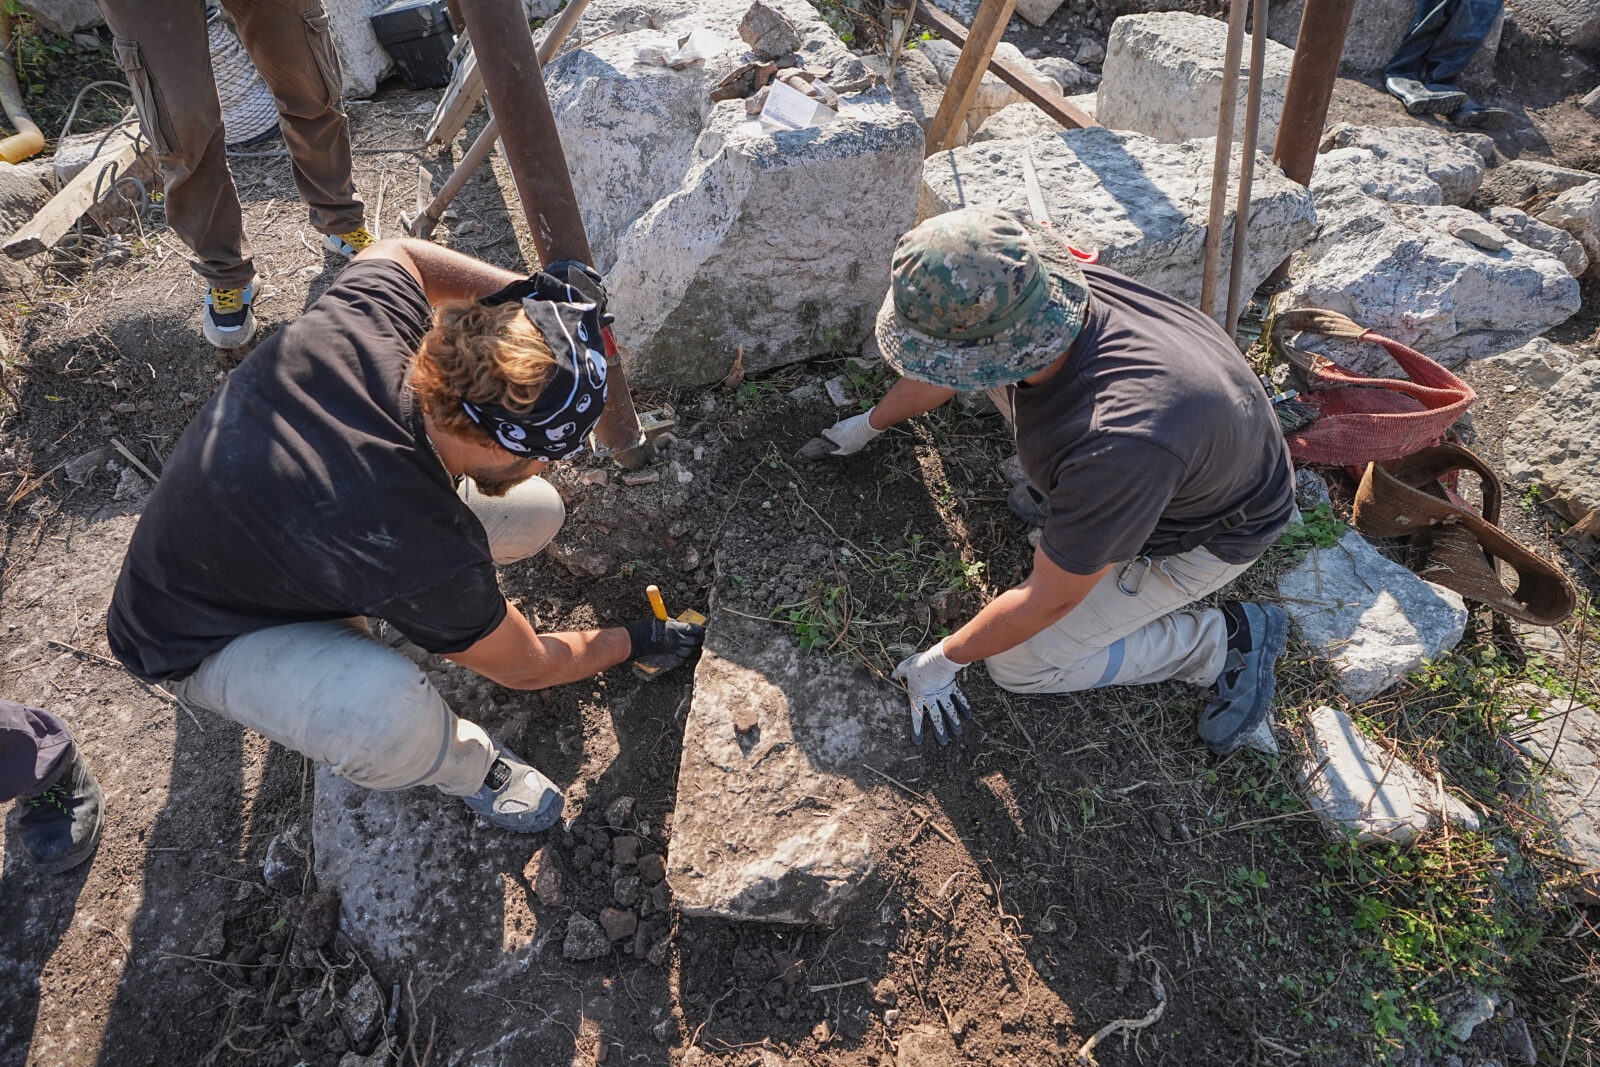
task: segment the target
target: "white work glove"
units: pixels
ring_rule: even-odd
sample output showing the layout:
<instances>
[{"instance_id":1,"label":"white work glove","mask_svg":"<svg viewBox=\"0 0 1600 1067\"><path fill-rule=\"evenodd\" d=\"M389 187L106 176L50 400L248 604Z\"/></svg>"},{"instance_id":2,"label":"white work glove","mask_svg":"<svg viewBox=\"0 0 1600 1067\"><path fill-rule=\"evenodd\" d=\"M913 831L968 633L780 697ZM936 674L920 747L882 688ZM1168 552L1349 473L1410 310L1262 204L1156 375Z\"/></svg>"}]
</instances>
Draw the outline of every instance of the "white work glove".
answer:
<instances>
[{"instance_id":1,"label":"white work glove","mask_svg":"<svg viewBox=\"0 0 1600 1067\"><path fill-rule=\"evenodd\" d=\"M869 423L870 410L861 414L841 421L823 431L821 436L835 447L827 455L837 457L850 456L860 451L881 435L883 431L875 429Z\"/></svg>"},{"instance_id":2,"label":"white work glove","mask_svg":"<svg viewBox=\"0 0 1600 1067\"><path fill-rule=\"evenodd\" d=\"M955 681L963 667L944 656L942 639L937 645L901 661L895 668L894 676L905 682L910 700L912 741L919 746L923 739L923 719L925 715L930 719L936 739L941 746L947 745L951 733L958 737L962 734L961 719L971 717L971 707Z\"/></svg>"}]
</instances>

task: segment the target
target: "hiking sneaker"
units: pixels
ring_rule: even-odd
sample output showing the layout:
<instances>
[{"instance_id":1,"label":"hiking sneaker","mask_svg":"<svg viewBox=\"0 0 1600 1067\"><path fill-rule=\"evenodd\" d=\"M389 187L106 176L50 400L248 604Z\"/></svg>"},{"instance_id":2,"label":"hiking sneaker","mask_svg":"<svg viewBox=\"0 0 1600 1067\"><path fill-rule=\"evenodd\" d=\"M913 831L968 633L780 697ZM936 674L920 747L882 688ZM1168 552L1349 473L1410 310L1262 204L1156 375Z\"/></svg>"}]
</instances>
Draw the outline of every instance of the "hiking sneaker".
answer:
<instances>
[{"instance_id":1,"label":"hiking sneaker","mask_svg":"<svg viewBox=\"0 0 1600 1067\"><path fill-rule=\"evenodd\" d=\"M72 760L49 787L20 801L22 811L17 824L21 845L36 869L47 874L62 873L90 859L101 836L105 808L103 791L75 743Z\"/></svg>"},{"instance_id":2,"label":"hiking sneaker","mask_svg":"<svg viewBox=\"0 0 1600 1067\"><path fill-rule=\"evenodd\" d=\"M1510 112L1502 108L1479 103L1469 97L1449 118L1450 123L1455 126L1474 129L1491 128L1498 128L1508 123L1511 117Z\"/></svg>"},{"instance_id":3,"label":"hiking sneaker","mask_svg":"<svg viewBox=\"0 0 1600 1067\"><path fill-rule=\"evenodd\" d=\"M211 287L207 293L203 318L203 332L207 341L219 348L235 348L247 344L253 336L256 326L252 309L254 294L254 279L247 287L226 289Z\"/></svg>"},{"instance_id":4,"label":"hiking sneaker","mask_svg":"<svg viewBox=\"0 0 1600 1067\"><path fill-rule=\"evenodd\" d=\"M1229 632L1224 669L1211 687L1212 699L1202 711L1198 723L1199 734L1214 754L1225 755L1240 747L1256 731L1269 712L1275 689L1275 663L1285 648L1287 636L1287 615L1280 607L1250 603L1229 602L1222 607Z\"/></svg>"},{"instance_id":5,"label":"hiking sneaker","mask_svg":"<svg viewBox=\"0 0 1600 1067\"><path fill-rule=\"evenodd\" d=\"M362 227L343 234L325 234L322 243L326 249L350 259L374 243L375 239L366 228Z\"/></svg>"},{"instance_id":6,"label":"hiking sneaker","mask_svg":"<svg viewBox=\"0 0 1600 1067\"><path fill-rule=\"evenodd\" d=\"M1433 87L1427 86L1417 79L1390 75L1385 81L1385 88L1401 101L1409 115L1431 114L1446 115L1453 114L1467 102L1467 96L1464 92L1445 86Z\"/></svg>"},{"instance_id":7,"label":"hiking sneaker","mask_svg":"<svg viewBox=\"0 0 1600 1067\"><path fill-rule=\"evenodd\" d=\"M560 819L564 806L564 798L559 789L536 769L503 747L497 747L496 756L480 791L463 798L468 807L498 828L525 833L535 833L547 829Z\"/></svg>"}]
</instances>

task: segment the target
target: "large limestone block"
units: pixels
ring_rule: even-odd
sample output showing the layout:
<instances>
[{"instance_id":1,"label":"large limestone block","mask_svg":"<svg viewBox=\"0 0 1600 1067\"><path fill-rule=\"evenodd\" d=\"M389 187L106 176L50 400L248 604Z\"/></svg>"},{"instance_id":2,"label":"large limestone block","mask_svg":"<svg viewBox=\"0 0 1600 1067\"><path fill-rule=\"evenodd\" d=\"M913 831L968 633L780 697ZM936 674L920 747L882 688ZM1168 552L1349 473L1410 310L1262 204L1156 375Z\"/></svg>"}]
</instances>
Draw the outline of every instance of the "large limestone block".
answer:
<instances>
[{"instance_id":1,"label":"large limestone block","mask_svg":"<svg viewBox=\"0 0 1600 1067\"><path fill-rule=\"evenodd\" d=\"M1565 231L1535 219L1519 209L1496 205L1488 211L1489 220L1508 234L1511 238L1528 247L1544 251L1559 258L1572 277L1581 277L1589 267L1589 258L1582 244Z\"/></svg>"},{"instance_id":2,"label":"large limestone block","mask_svg":"<svg viewBox=\"0 0 1600 1067\"><path fill-rule=\"evenodd\" d=\"M726 377L741 347L746 372L759 372L826 352L855 348L867 337L888 284L894 240L912 225L925 138L915 119L881 92L846 104L836 119L821 128L770 133L746 117L743 101L723 101L696 147L696 157L680 189L655 204L630 228L608 277L618 341L627 353L629 375L642 384L707 384Z\"/></svg>"},{"instance_id":3,"label":"large limestone block","mask_svg":"<svg viewBox=\"0 0 1600 1067\"><path fill-rule=\"evenodd\" d=\"M1416 6L1413 0L1356 0L1342 58L1343 64L1363 73L1381 72L1390 61L1414 18ZM1496 19L1483 43L1463 74L1462 81L1469 86L1483 88L1494 82L1494 65L1503 30L1505 16L1503 11ZM1272 39L1292 48L1296 45L1305 0L1284 0L1272 4L1269 10L1268 33Z\"/></svg>"},{"instance_id":4,"label":"large limestone block","mask_svg":"<svg viewBox=\"0 0 1600 1067\"><path fill-rule=\"evenodd\" d=\"M896 799L868 767L891 765L904 755L904 716L900 698L859 668L833 664L821 653L802 651L791 633L713 606L706 645L695 674L694 692L685 727L667 879L683 914L794 924L835 922L874 870L887 828L898 819Z\"/></svg>"},{"instance_id":5,"label":"large limestone block","mask_svg":"<svg viewBox=\"0 0 1600 1067\"><path fill-rule=\"evenodd\" d=\"M1420 579L1408 569L1380 555L1357 531L1350 529L1331 550L1313 547L1304 560L1280 579L1278 592L1308 647L1331 664L1338 690L1355 703L1378 695L1428 659L1455 645L1460 639L1468 616L1462 598L1456 593Z\"/></svg>"},{"instance_id":6,"label":"large limestone block","mask_svg":"<svg viewBox=\"0 0 1600 1067\"><path fill-rule=\"evenodd\" d=\"M1078 247L1100 249L1102 263L1190 303L1198 303L1209 200L1209 178L1214 140L1204 139L1173 145L1137 134L1090 127L1026 141L993 141L931 156L924 165L919 218L967 206L994 206L1026 216L1028 208L1024 174L1024 158L1032 156L1048 211L1058 232ZM1259 155L1252 195L1250 238L1242 295L1247 296L1287 255L1299 248L1316 226L1310 195ZM1230 191L1223 238L1222 263L1231 261L1234 191ZM1236 177L1239 169L1237 156L1231 169Z\"/></svg>"},{"instance_id":7,"label":"large limestone block","mask_svg":"<svg viewBox=\"0 0 1600 1067\"><path fill-rule=\"evenodd\" d=\"M1572 870L1560 874L1578 874L1567 892L1582 903L1600 904L1600 716L1592 707L1540 691L1532 709L1510 721L1507 731L1529 757L1536 772L1530 810L1539 817L1551 836L1549 843L1571 858Z\"/></svg>"},{"instance_id":8,"label":"large limestone block","mask_svg":"<svg viewBox=\"0 0 1600 1067\"><path fill-rule=\"evenodd\" d=\"M1439 185L1443 204L1464 205L1470 200L1484 179L1485 160L1471 143L1448 131L1426 127L1380 127L1335 123L1326 130L1319 149L1325 153L1335 149L1358 148L1370 152L1381 161L1424 174Z\"/></svg>"},{"instance_id":9,"label":"large limestone block","mask_svg":"<svg viewBox=\"0 0 1600 1067\"><path fill-rule=\"evenodd\" d=\"M1425 831L1439 828L1446 820L1459 828L1474 831L1480 827L1478 816L1465 804L1443 790L1441 783L1430 781L1362 731L1346 713L1324 705L1308 715L1308 755L1300 773L1312 811L1340 836L1350 835L1360 842L1384 841L1404 845Z\"/></svg>"},{"instance_id":10,"label":"large limestone block","mask_svg":"<svg viewBox=\"0 0 1600 1067\"><path fill-rule=\"evenodd\" d=\"M1451 229L1464 214L1459 209L1386 203L1350 190L1330 190L1316 201L1321 227L1308 251L1309 265L1297 273L1287 307L1327 307L1448 365L1513 349L1570 317L1580 306L1579 284L1556 257L1515 242L1491 252L1457 237ZM1399 372L1376 345L1363 345L1356 349L1334 342L1314 341L1309 345L1359 369L1389 375ZM1313 190L1326 188L1313 177Z\"/></svg>"},{"instance_id":11,"label":"large limestone block","mask_svg":"<svg viewBox=\"0 0 1600 1067\"><path fill-rule=\"evenodd\" d=\"M1181 12L1123 16L1112 25L1098 93L1097 119L1110 129L1138 131L1168 143L1216 135L1221 96L1227 27L1222 21ZM1267 42L1258 145L1268 148L1274 143L1293 55L1291 50L1273 41ZM1245 92L1238 93L1236 129L1243 130L1246 106Z\"/></svg>"},{"instance_id":12,"label":"large limestone block","mask_svg":"<svg viewBox=\"0 0 1600 1067\"><path fill-rule=\"evenodd\" d=\"M347 98L363 99L372 96L377 85L393 68L393 62L378 40L368 21L370 15L384 5L385 0L325 0L331 32L339 55L344 84L343 95Z\"/></svg>"},{"instance_id":13,"label":"large limestone block","mask_svg":"<svg viewBox=\"0 0 1600 1067\"><path fill-rule=\"evenodd\" d=\"M1510 6L1517 16L1518 25L1569 47L1593 49L1600 45L1600 0L1511 0Z\"/></svg>"},{"instance_id":14,"label":"large limestone block","mask_svg":"<svg viewBox=\"0 0 1600 1067\"><path fill-rule=\"evenodd\" d=\"M1065 128L1029 102L1023 102L1006 107L989 118L969 140L974 144L997 140L1028 140L1062 132Z\"/></svg>"},{"instance_id":15,"label":"large limestone block","mask_svg":"<svg viewBox=\"0 0 1600 1067\"><path fill-rule=\"evenodd\" d=\"M1503 443L1507 475L1523 484L1539 485L1544 499L1571 522L1581 522L1600 509L1600 361L1591 360L1568 372L1536 403L1516 419L1506 431Z\"/></svg>"},{"instance_id":16,"label":"large limestone block","mask_svg":"<svg viewBox=\"0 0 1600 1067\"><path fill-rule=\"evenodd\" d=\"M1477 361L1471 365L1473 369L1492 368L1512 379L1514 386L1544 392L1555 385L1580 362L1578 354L1539 336L1518 349Z\"/></svg>"},{"instance_id":17,"label":"large limestone block","mask_svg":"<svg viewBox=\"0 0 1600 1067\"><path fill-rule=\"evenodd\" d=\"M737 32L750 0L594 0L573 35L594 43L558 58L547 74L552 102L597 265L607 276L617 336L630 372L642 385L705 384L725 377L742 345L746 370L754 372L860 344L886 287L894 239L911 225L924 138L916 116L881 87L845 94L839 116L819 128L773 133L748 116L743 99L711 104L709 89L751 58ZM840 86L869 85L872 65L854 56L804 0L772 0L801 36L800 61ZM706 59L679 72L634 60L639 45L681 37L695 29L707 30L724 43Z\"/></svg>"},{"instance_id":18,"label":"large limestone block","mask_svg":"<svg viewBox=\"0 0 1600 1067\"><path fill-rule=\"evenodd\" d=\"M1567 190L1561 193L1535 216L1537 220L1565 231L1581 243L1588 258L1591 273L1600 267L1600 179Z\"/></svg>"},{"instance_id":19,"label":"large limestone block","mask_svg":"<svg viewBox=\"0 0 1600 1067\"><path fill-rule=\"evenodd\" d=\"M1345 199L1354 193L1391 203L1403 203L1419 205L1441 205L1444 201L1442 188L1422 169L1380 157L1366 148L1346 147L1325 151L1316 158L1310 185L1313 196L1319 204L1328 199Z\"/></svg>"}]
</instances>

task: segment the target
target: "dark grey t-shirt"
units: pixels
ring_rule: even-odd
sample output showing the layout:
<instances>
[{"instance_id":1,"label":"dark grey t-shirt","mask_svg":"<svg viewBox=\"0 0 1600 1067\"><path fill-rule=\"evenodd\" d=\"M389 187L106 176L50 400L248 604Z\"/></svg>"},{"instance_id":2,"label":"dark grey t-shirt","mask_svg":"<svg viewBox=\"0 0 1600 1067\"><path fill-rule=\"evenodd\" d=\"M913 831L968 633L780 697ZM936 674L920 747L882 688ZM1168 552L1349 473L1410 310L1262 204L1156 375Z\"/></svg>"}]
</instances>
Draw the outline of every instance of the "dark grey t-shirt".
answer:
<instances>
[{"instance_id":1,"label":"dark grey t-shirt","mask_svg":"<svg viewBox=\"0 0 1600 1067\"><path fill-rule=\"evenodd\" d=\"M443 653L462 651L496 628L506 613L483 526L456 494L452 480L426 440L421 414L407 382L410 363L431 318L423 290L403 267L390 260L354 262L304 314L256 348L228 377L181 436L132 537L106 623L112 652L134 673L152 682L185 675L237 636L274 625L372 615L384 619L425 650Z\"/></svg>"},{"instance_id":2,"label":"dark grey t-shirt","mask_svg":"<svg viewBox=\"0 0 1600 1067\"><path fill-rule=\"evenodd\" d=\"M1135 558L1149 539L1206 526L1257 500L1248 522L1205 545L1226 563L1249 563L1275 541L1293 509L1293 474L1277 419L1259 381L1224 331L1196 309L1107 268L1084 265L1091 295L1085 324L1064 367L1047 382L1013 389L1016 442L1022 465L1035 487L1048 497L1050 514L1040 545L1051 560L1073 574L1091 574L1107 564Z\"/></svg>"}]
</instances>

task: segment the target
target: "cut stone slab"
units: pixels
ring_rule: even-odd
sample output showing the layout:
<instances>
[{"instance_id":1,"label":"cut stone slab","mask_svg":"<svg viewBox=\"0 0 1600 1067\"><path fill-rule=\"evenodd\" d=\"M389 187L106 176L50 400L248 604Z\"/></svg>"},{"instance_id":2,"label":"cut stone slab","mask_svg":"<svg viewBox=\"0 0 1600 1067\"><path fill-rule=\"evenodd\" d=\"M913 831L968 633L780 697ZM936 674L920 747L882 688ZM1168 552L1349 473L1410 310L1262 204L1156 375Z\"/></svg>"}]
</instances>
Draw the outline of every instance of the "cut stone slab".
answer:
<instances>
[{"instance_id":1,"label":"cut stone slab","mask_svg":"<svg viewBox=\"0 0 1600 1067\"><path fill-rule=\"evenodd\" d=\"M1495 368L1513 378L1519 387L1540 391L1548 390L1582 361L1581 357L1575 352L1539 336L1518 349L1475 362L1472 367Z\"/></svg>"},{"instance_id":2,"label":"cut stone slab","mask_svg":"<svg viewBox=\"0 0 1600 1067\"><path fill-rule=\"evenodd\" d=\"M1356 0L1342 57L1343 64L1361 73L1380 73L1389 63L1415 15L1415 6L1390 0ZM1503 10L1496 18L1482 44L1462 75L1462 82L1468 86L1482 89L1494 84L1494 65L1503 31L1505 16ZM1291 49L1295 46L1306 0L1288 0L1269 6L1268 36Z\"/></svg>"},{"instance_id":3,"label":"cut stone slab","mask_svg":"<svg viewBox=\"0 0 1600 1067\"><path fill-rule=\"evenodd\" d=\"M1445 821L1460 829L1476 832L1481 822L1474 811L1365 734L1347 714L1330 706L1319 707L1308 716L1308 755L1300 773L1310 807L1338 836L1351 835L1359 842L1407 843L1420 834L1441 827Z\"/></svg>"},{"instance_id":4,"label":"cut stone slab","mask_svg":"<svg viewBox=\"0 0 1600 1067\"><path fill-rule=\"evenodd\" d=\"M1489 220L1506 232L1511 238L1528 247L1544 251L1559 258L1572 277L1581 277L1589 267L1589 258L1581 242L1563 230L1533 218L1520 209L1496 205L1488 211Z\"/></svg>"},{"instance_id":5,"label":"cut stone slab","mask_svg":"<svg viewBox=\"0 0 1600 1067\"><path fill-rule=\"evenodd\" d=\"M881 87L844 95L838 116L821 127L772 133L745 112L745 100L709 103L709 89L751 57L737 35L750 0L654 0L643 8L626 0L594 0L573 35L593 43L558 57L545 71L551 100L598 268L608 277L615 331L630 374L643 385L704 384L724 379L741 344L748 374L861 344L887 285L894 241L911 225L925 137L916 117ZM830 71L834 85L871 84L872 66L852 54L804 0L771 0L800 36L799 56L804 68ZM726 42L724 50L680 71L634 61L636 47L704 28ZM864 211L858 190L872 190L870 209Z\"/></svg>"},{"instance_id":6,"label":"cut stone slab","mask_svg":"<svg viewBox=\"0 0 1600 1067\"><path fill-rule=\"evenodd\" d=\"M1319 307L1341 312L1364 326L1410 346L1447 366L1516 348L1570 317L1580 306L1579 284L1555 256L1514 242L1493 253L1459 240L1449 232L1450 224L1471 214L1457 208L1384 203L1353 190L1327 186L1314 174L1313 183L1320 225L1316 239L1307 249L1308 265L1297 273L1286 307ZM1305 347L1324 353L1357 370L1394 377L1399 371L1378 346L1311 339Z\"/></svg>"},{"instance_id":7,"label":"cut stone slab","mask_svg":"<svg viewBox=\"0 0 1600 1067\"><path fill-rule=\"evenodd\" d=\"M1390 203L1436 206L1444 203L1443 189L1421 168L1380 157L1366 148L1345 147L1328 150L1319 155L1315 162L1310 188L1319 206L1326 200L1343 200L1355 193Z\"/></svg>"},{"instance_id":8,"label":"cut stone slab","mask_svg":"<svg viewBox=\"0 0 1600 1067\"><path fill-rule=\"evenodd\" d=\"M1403 679L1423 662L1454 646L1461 639L1468 613L1459 594L1422 580L1401 565L1385 558L1354 529L1349 529L1333 549L1312 548L1305 559L1280 579L1278 592L1307 645L1331 665L1339 691L1356 704L1371 698Z\"/></svg>"},{"instance_id":9,"label":"cut stone slab","mask_svg":"<svg viewBox=\"0 0 1600 1067\"><path fill-rule=\"evenodd\" d=\"M1596 180L1560 193L1535 216L1537 220L1566 231L1581 243L1588 257L1591 273L1600 267L1600 180Z\"/></svg>"},{"instance_id":10,"label":"cut stone slab","mask_svg":"<svg viewBox=\"0 0 1600 1067\"><path fill-rule=\"evenodd\" d=\"M1572 523L1582 522L1600 508L1600 360L1590 360L1571 370L1508 427L1503 442L1507 476L1523 485L1539 485L1542 499Z\"/></svg>"},{"instance_id":11,"label":"cut stone slab","mask_svg":"<svg viewBox=\"0 0 1600 1067\"><path fill-rule=\"evenodd\" d=\"M1159 140L1173 143L1215 136L1220 108L1227 28L1224 22L1182 11L1123 16L1112 23L1098 96L1097 120L1110 129L1140 132ZM1274 144L1293 55L1292 51L1271 40L1266 47L1258 146ZM1245 92L1238 93L1236 129L1243 131L1246 108ZM1251 54L1248 38L1243 55Z\"/></svg>"},{"instance_id":12,"label":"cut stone slab","mask_svg":"<svg viewBox=\"0 0 1600 1067\"><path fill-rule=\"evenodd\" d=\"M1460 135L1429 127L1383 127L1354 125L1340 122L1332 124L1324 133L1320 146L1321 153L1343 148L1359 148L1370 152L1379 159L1412 170L1422 172L1439 185L1444 204L1465 205L1483 182L1485 162L1478 150Z\"/></svg>"},{"instance_id":13,"label":"cut stone slab","mask_svg":"<svg viewBox=\"0 0 1600 1067\"><path fill-rule=\"evenodd\" d=\"M995 206L1024 216L1028 211L1023 159L1032 156L1047 209L1057 231L1079 248L1099 248L1102 263L1189 303L1198 303L1209 200L1209 182L1214 140L1204 139L1173 145L1134 133L1090 127L1025 141L991 141L931 156L924 165L919 219L966 206ZM1249 295L1286 256L1300 247L1315 228L1311 196L1258 154L1252 195L1251 240L1244 273L1243 295ZM1223 263L1231 256L1234 192L1230 192L1222 246Z\"/></svg>"},{"instance_id":14,"label":"cut stone slab","mask_svg":"<svg viewBox=\"0 0 1600 1067\"><path fill-rule=\"evenodd\" d=\"M1600 0L1511 0L1509 7L1515 12L1519 26L1562 45L1573 48L1591 49L1600 44Z\"/></svg>"},{"instance_id":15,"label":"cut stone slab","mask_svg":"<svg viewBox=\"0 0 1600 1067\"><path fill-rule=\"evenodd\" d=\"M713 603L705 648L695 673L694 692L685 727L676 811L666 877L683 914L791 924L834 923L874 870L891 821L898 818L896 800L869 769L904 756L905 732L899 701L862 669L832 664L823 654L802 651L793 637L779 628L736 615Z\"/></svg>"},{"instance_id":16,"label":"cut stone slab","mask_svg":"<svg viewBox=\"0 0 1600 1067\"><path fill-rule=\"evenodd\" d=\"M1528 712L1513 718L1507 730L1532 760L1535 773L1531 811L1543 820L1555 839L1553 846L1573 859L1573 869L1547 872L1553 874L1581 874L1567 891L1577 902L1600 904L1600 715L1591 707L1541 691L1540 698Z\"/></svg>"},{"instance_id":17,"label":"cut stone slab","mask_svg":"<svg viewBox=\"0 0 1600 1067\"><path fill-rule=\"evenodd\" d=\"M995 140L1027 140L1063 132L1065 128L1029 102L1010 105L991 116L970 139L969 143L975 144Z\"/></svg>"}]
</instances>

